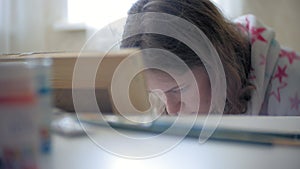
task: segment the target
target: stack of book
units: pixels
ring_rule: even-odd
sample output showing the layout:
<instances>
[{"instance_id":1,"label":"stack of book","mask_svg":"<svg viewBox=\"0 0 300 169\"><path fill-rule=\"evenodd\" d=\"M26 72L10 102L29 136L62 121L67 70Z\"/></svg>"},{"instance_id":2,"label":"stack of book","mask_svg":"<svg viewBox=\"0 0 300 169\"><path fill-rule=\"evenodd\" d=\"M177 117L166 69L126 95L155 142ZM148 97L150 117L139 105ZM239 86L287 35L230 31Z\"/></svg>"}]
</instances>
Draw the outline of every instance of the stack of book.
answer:
<instances>
[{"instance_id":1,"label":"stack of book","mask_svg":"<svg viewBox=\"0 0 300 169\"><path fill-rule=\"evenodd\" d=\"M125 98L122 90L127 91L131 102L137 110L145 110L149 107L148 98L144 77L141 73L135 72L143 67L142 60L137 57L141 53L137 50L131 49L104 53L95 52L85 53L47 52L24 54L12 54L0 55L0 62L8 62L25 61L29 59L33 59L50 58L52 61L52 74L50 79L53 91L53 102L55 106L64 110L73 112L75 111L73 99L74 93L77 96L82 96L82 98L76 96L76 103L79 102L76 111L97 112L100 110L103 113L120 113L116 108L112 99L112 80L114 75L117 79L115 80L118 84L114 85L115 93L121 93L119 97L114 93L115 98ZM126 89L126 82L122 82L132 78L132 73L138 74L132 80L128 89ZM98 106L96 109L92 101L96 97ZM125 99L123 104L129 104ZM127 59L134 55L133 59ZM94 94L94 98L89 97ZM120 70L116 71L122 65ZM117 76L115 72L120 73ZM123 111L132 111L130 109ZM120 106L123 107L127 105Z\"/></svg>"}]
</instances>

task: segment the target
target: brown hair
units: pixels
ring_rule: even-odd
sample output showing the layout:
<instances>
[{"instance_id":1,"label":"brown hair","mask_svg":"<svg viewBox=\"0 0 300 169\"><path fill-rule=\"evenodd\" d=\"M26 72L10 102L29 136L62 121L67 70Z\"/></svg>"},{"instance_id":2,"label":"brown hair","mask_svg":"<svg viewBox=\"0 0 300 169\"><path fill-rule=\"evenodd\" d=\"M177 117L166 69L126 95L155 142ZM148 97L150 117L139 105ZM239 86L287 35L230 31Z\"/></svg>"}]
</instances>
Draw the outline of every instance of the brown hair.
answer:
<instances>
[{"instance_id":1,"label":"brown hair","mask_svg":"<svg viewBox=\"0 0 300 169\"><path fill-rule=\"evenodd\" d=\"M225 72L227 83L227 95L225 111L226 114L238 114L246 112L247 108L247 103L251 98L251 92L254 88L248 80L248 75L250 71L250 61L251 49L249 41L238 29L235 25L224 18L215 5L208 0L138 0L131 8L127 14L134 14L144 12L159 12L174 15L182 18L197 26L206 35L213 45L218 53L222 62ZM201 61L193 51L183 43L173 38L167 36L155 34L139 34L123 40L121 46L122 48L131 47L137 47L142 49L151 48L160 48L168 50L174 53L182 59L189 67L198 66L203 64ZM129 31L125 29L124 32Z\"/></svg>"}]
</instances>

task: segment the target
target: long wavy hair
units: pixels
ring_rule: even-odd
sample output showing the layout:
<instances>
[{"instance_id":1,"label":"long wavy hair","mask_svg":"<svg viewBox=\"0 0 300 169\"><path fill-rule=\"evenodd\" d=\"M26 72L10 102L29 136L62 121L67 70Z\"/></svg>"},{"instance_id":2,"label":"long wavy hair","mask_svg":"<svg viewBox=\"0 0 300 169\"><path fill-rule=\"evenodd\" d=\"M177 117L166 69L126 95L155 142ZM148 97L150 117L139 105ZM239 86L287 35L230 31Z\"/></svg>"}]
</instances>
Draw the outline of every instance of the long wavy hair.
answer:
<instances>
[{"instance_id":1,"label":"long wavy hair","mask_svg":"<svg viewBox=\"0 0 300 169\"><path fill-rule=\"evenodd\" d=\"M128 13L130 15L145 12L156 12L165 13L183 18L198 27L209 39L215 48L219 55L224 68L227 82L227 94L225 110L224 114L241 114L247 112L247 103L251 98L251 93L254 87L248 80L251 64L251 47L248 38L241 33L236 25L225 19L216 6L208 0L138 0L131 8ZM203 64L197 55L187 46L183 43L173 38L167 36L155 34L145 34L147 33L133 36L123 40L121 44L121 48L131 48L133 47L142 49L153 48L159 48L167 50L177 55L191 68L195 66L203 66ZM131 24L129 19L126 24ZM129 30L124 29L124 34ZM136 24L137 27L141 25Z\"/></svg>"}]
</instances>

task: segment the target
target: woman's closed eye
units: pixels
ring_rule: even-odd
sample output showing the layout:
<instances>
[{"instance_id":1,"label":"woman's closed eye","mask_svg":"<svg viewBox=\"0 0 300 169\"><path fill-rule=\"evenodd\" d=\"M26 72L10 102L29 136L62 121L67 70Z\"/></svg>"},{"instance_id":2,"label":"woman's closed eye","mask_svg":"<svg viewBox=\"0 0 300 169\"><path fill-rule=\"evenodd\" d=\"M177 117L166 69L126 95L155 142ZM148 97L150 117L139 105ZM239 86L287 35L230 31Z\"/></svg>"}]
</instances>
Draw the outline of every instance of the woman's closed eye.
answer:
<instances>
[{"instance_id":1,"label":"woman's closed eye","mask_svg":"<svg viewBox=\"0 0 300 169\"><path fill-rule=\"evenodd\" d=\"M175 93L181 93L186 92L189 86L188 85L184 85L182 86L181 86L177 88L173 89L170 91L168 92Z\"/></svg>"}]
</instances>

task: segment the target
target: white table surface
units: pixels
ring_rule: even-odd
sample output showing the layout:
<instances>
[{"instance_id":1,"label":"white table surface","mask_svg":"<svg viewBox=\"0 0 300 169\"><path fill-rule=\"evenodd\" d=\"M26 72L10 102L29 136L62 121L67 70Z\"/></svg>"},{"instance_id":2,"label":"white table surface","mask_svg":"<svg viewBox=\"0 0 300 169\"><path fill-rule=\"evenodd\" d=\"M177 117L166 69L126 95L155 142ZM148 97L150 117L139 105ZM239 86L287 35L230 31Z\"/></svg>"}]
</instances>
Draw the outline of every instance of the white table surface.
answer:
<instances>
[{"instance_id":1,"label":"white table surface","mask_svg":"<svg viewBox=\"0 0 300 169\"><path fill-rule=\"evenodd\" d=\"M53 144L53 150L51 156L51 168L58 169L106 169L123 168L138 169L143 168L147 169L158 168L186 168L191 169L195 168L224 169L255 169L259 168L264 169L300 169L300 147L284 146L272 146L214 141L208 141L203 144L198 143L198 140L193 138L186 138L171 150L155 157L143 159L133 159L121 157L113 154L95 144L88 136L68 137L54 134L52 138ZM129 151L143 151L143 147L128 144L114 138L108 128L96 126L93 131L92 137L100 140L108 145ZM174 136L165 136L153 145L157 146L175 138ZM140 132L132 132L128 131L127 133L139 136L143 135L147 136L152 135ZM154 146L145 143L145 147Z\"/></svg>"}]
</instances>

